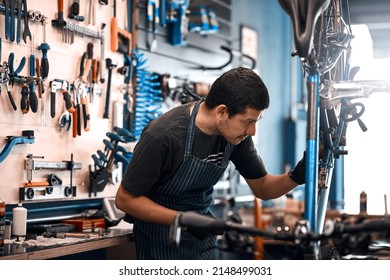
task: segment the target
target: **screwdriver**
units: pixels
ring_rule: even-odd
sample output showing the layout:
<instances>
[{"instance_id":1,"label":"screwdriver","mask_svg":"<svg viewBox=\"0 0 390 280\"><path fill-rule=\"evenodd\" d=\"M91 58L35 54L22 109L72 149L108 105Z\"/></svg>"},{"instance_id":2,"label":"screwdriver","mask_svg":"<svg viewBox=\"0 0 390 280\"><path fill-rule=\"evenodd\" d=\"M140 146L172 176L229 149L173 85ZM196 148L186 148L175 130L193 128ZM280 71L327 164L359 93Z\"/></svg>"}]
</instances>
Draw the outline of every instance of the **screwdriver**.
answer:
<instances>
[{"instance_id":1,"label":"screwdriver","mask_svg":"<svg viewBox=\"0 0 390 280\"><path fill-rule=\"evenodd\" d=\"M47 55L47 51L50 50L50 46L47 44L46 39L46 18L44 17L42 18L43 32L43 43L37 48L42 52L41 67L41 77L44 81L48 77L49 71L49 63Z\"/></svg>"},{"instance_id":2,"label":"screwdriver","mask_svg":"<svg viewBox=\"0 0 390 280\"><path fill-rule=\"evenodd\" d=\"M32 112L36 113L38 109L38 101L37 96L35 92L34 82L30 82L28 86L29 88L29 101L30 107ZM32 38L31 43L31 53L29 59L29 73L30 77L34 77L35 75L35 59L33 47L34 45L34 38Z\"/></svg>"},{"instance_id":3,"label":"screwdriver","mask_svg":"<svg viewBox=\"0 0 390 280\"><path fill-rule=\"evenodd\" d=\"M27 114L29 110L30 105L29 98L28 99L29 92L28 88L26 84L23 84L22 87L21 93L22 95L21 102L20 106L23 114Z\"/></svg>"}]
</instances>

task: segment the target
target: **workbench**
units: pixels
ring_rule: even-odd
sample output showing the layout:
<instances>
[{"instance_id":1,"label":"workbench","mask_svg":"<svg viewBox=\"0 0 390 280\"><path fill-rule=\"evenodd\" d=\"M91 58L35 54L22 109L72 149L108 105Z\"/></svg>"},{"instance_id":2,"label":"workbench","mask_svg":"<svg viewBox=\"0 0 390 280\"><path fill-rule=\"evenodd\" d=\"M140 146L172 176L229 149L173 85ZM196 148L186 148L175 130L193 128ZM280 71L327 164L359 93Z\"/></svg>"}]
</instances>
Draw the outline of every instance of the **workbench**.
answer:
<instances>
[{"instance_id":1,"label":"workbench","mask_svg":"<svg viewBox=\"0 0 390 280\"><path fill-rule=\"evenodd\" d=\"M31 246L26 247L16 243L9 243L4 244L3 251L0 251L0 260L38 260L53 259L63 257L68 257L78 259L77 254L88 252L92 252L101 249L111 249L118 246L121 251L128 250L128 247L135 243L133 241L132 230L126 229L108 229L104 235L98 238L88 239L83 239L76 243L57 245L45 247ZM132 252L120 252L120 255L127 253L128 257L132 255ZM117 259L116 255L111 255L111 259Z\"/></svg>"}]
</instances>

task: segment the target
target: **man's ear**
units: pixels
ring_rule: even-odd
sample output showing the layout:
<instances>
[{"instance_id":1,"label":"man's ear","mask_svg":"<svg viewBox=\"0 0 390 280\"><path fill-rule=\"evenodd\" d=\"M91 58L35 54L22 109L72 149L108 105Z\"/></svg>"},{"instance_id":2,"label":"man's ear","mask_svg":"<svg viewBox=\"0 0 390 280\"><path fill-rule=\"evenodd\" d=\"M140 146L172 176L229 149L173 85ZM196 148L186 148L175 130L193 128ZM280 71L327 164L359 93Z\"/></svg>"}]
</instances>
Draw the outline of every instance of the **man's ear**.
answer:
<instances>
[{"instance_id":1,"label":"man's ear","mask_svg":"<svg viewBox=\"0 0 390 280\"><path fill-rule=\"evenodd\" d=\"M226 106L227 105L222 104L220 105L218 105L216 109L217 117L221 117L224 118L228 117L229 114L228 109Z\"/></svg>"}]
</instances>

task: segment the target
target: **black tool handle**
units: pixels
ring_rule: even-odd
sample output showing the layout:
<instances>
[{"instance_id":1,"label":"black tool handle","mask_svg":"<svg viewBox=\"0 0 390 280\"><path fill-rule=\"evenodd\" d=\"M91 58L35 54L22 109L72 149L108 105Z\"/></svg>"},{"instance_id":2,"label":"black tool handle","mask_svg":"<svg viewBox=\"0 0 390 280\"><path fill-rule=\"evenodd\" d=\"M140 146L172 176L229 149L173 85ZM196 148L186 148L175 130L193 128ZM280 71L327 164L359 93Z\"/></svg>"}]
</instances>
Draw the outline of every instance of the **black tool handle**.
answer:
<instances>
[{"instance_id":1,"label":"black tool handle","mask_svg":"<svg viewBox=\"0 0 390 280\"><path fill-rule=\"evenodd\" d=\"M87 52L84 52L81 59L79 71L79 77L82 77L84 75L85 65L85 61L87 58L87 54L88 56Z\"/></svg>"},{"instance_id":2,"label":"black tool handle","mask_svg":"<svg viewBox=\"0 0 390 280\"><path fill-rule=\"evenodd\" d=\"M30 105L29 96L29 91L27 85L23 84L25 85L22 85L21 94L22 96L21 101L21 105L20 103L21 109L23 114L27 114L29 110Z\"/></svg>"},{"instance_id":3,"label":"black tool handle","mask_svg":"<svg viewBox=\"0 0 390 280\"><path fill-rule=\"evenodd\" d=\"M44 79L44 80L48 77L49 71L49 63L46 53L48 52L42 52L43 54L43 56L41 60L41 71L42 79Z\"/></svg>"},{"instance_id":4,"label":"black tool handle","mask_svg":"<svg viewBox=\"0 0 390 280\"><path fill-rule=\"evenodd\" d=\"M112 60L109 58L107 58L106 61L106 68L108 68L108 78L106 94L105 107L103 118L107 119L109 118L109 114L110 96L111 85L112 67Z\"/></svg>"},{"instance_id":5,"label":"black tool handle","mask_svg":"<svg viewBox=\"0 0 390 280\"><path fill-rule=\"evenodd\" d=\"M15 16L16 0L10 0L10 11L11 9L10 18L11 19L10 26L10 41L14 42L15 40Z\"/></svg>"},{"instance_id":6,"label":"black tool handle","mask_svg":"<svg viewBox=\"0 0 390 280\"><path fill-rule=\"evenodd\" d=\"M29 99L31 111L35 113L38 111L38 100L35 90L34 82L30 82L28 86L29 88ZM29 60L30 63L29 72L30 77L34 77L35 75L35 56L32 54L31 53Z\"/></svg>"},{"instance_id":7,"label":"black tool handle","mask_svg":"<svg viewBox=\"0 0 390 280\"><path fill-rule=\"evenodd\" d=\"M16 111L17 109L16 105L13 98L11 91L7 91L8 96L11 104L14 110Z\"/></svg>"},{"instance_id":8,"label":"black tool handle","mask_svg":"<svg viewBox=\"0 0 390 280\"><path fill-rule=\"evenodd\" d=\"M74 113L75 111L74 105L71 99L71 97L69 93L69 92L64 90L63 93L63 100L64 98L66 108L69 113Z\"/></svg>"},{"instance_id":9,"label":"black tool handle","mask_svg":"<svg viewBox=\"0 0 390 280\"><path fill-rule=\"evenodd\" d=\"M30 91L29 94L29 102L31 110L34 113L36 113L38 109L38 99L36 94L35 91Z\"/></svg>"},{"instance_id":10,"label":"black tool handle","mask_svg":"<svg viewBox=\"0 0 390 280\"><path fill-rule=\"evenodd\" d=\"M51 91L50 94L50 105L51 103L50 114L53 119L55 116L56 110L55 106L56 108L56 92Z\"/></svg>"},{"instance_id":11,"label":"black tool handle","mask_svg":"<svg viewBox=\"0 0 390 280\"><path fill-rule=\"evenodd\" d=\"M77 114L78 118L77 116L77 135L81 136L81 124L82 126L81 121L82 123L81 117L82 119L81 114L81 108L80 104L77 104L76 106Z\"/></svg>"}]
</instances>

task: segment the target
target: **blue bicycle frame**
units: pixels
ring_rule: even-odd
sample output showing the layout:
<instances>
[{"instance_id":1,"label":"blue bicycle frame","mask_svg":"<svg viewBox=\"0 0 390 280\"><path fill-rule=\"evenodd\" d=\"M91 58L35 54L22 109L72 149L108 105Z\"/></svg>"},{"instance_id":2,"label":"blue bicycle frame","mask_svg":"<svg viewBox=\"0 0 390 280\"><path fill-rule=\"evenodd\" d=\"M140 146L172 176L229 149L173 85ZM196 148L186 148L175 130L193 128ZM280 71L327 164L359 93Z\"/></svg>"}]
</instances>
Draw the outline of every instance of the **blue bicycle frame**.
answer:
<instances>
[{"instance_id":1,"label":"blue bicycle frame","mask_svg":"<svg viewBox=\"0 0 390 280\"><path fill-rule=\"evenodd\" d=\"M306 147L306 167L305 202L304 217L311 232L322 233L328 201L335 159L343 153L342 148L343 144L341 140L344 136L346 120L336 115L336 110L344 111L343 106L350 103L345 101L332 104L326 100L326 92L321 95L325 81L340 81L348 79L349 67L350 42L352 38L351 32L342 18L342 0L279 0L282 7L291 17L294 29L295 43L297 49L296 54L300 56L304 70L308 74L306 79L308 99ZM302 28L302 23L308 24Z\"/></svg>"}]
</instances>

